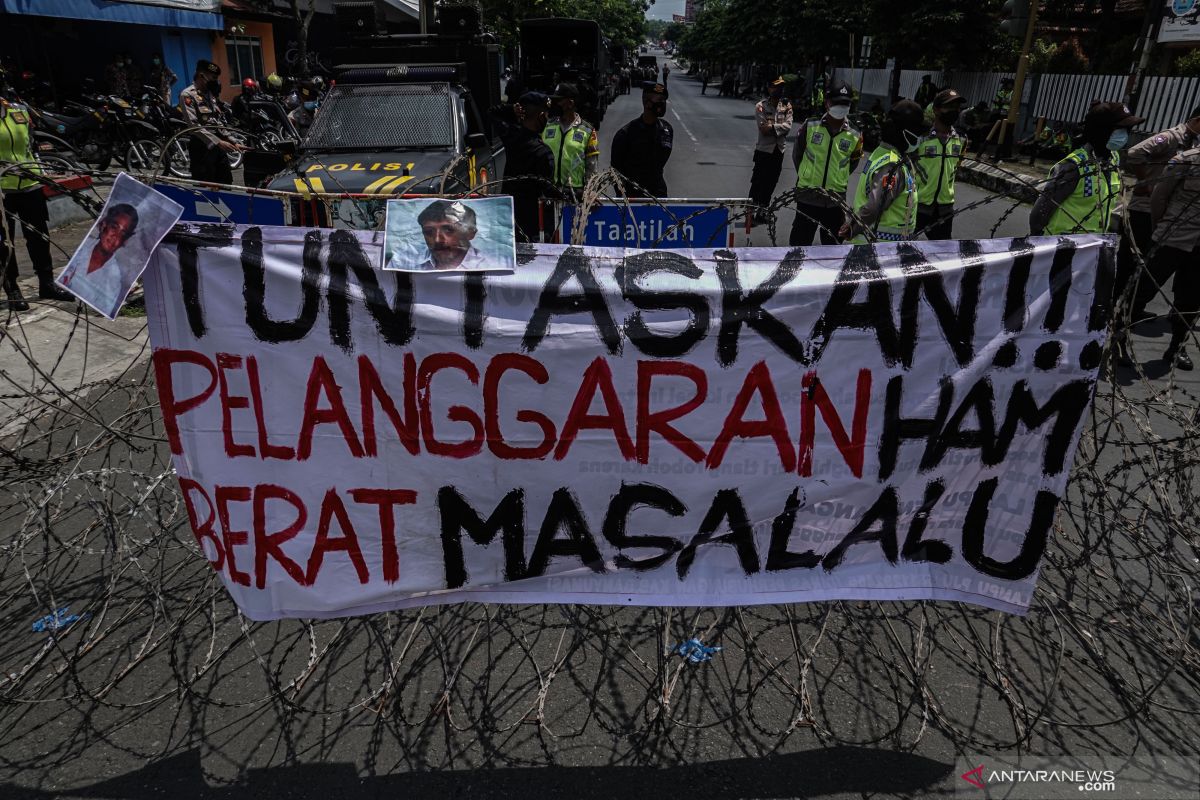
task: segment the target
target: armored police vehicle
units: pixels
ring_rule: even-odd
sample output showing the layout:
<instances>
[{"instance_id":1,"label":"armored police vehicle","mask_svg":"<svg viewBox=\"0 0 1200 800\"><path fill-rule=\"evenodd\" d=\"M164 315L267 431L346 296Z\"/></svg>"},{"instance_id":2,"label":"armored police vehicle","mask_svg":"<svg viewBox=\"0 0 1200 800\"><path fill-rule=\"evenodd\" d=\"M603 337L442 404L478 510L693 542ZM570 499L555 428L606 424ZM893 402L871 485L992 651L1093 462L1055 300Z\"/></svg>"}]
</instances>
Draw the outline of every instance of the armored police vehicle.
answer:
<instances>
[{"instance_id":1,"label":"armored police vehicle","mask_svg":"<svg viewBox=\"0 0 1200 800\"><path fill-rule=\"evenodd\" d=\"M293 160L267 183L268 188L301 194L293 200L292 221L305 224L364 229L382 228L386 198L408 195L487 193L503 172L503 148L485 110L499 101L499 49L481 36L477 18L455 16L457 30L434 35L359 33L348 47L338 50L334 86L323 101Z\"/></svg>"}]
</instances>

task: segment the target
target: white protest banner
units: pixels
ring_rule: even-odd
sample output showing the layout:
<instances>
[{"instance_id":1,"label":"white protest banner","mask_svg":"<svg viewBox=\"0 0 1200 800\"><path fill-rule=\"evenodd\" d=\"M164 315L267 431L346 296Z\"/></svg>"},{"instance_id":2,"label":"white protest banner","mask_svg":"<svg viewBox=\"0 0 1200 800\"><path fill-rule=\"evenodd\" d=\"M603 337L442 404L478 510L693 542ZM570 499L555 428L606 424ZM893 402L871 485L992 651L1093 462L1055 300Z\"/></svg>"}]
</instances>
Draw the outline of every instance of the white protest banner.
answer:
<instances>
[{"instance_id":1,"label":"white protest banner","mask_svg":"<svg viewBox=\"0 0 1200 800\"><path fill-rule=\"evenodd\" d=\"M1030 603L1101 361L1112 278L1112 241L1098 236L783 249L628 251L543 245L524 254L514 274L414 274L379 271L381 235L357 231L196 226L165 241L145 283L162 416L195 540L245 614L254 619L343 616L425 604L465 601L723 605L846 599L949 599L1022 614Z\"/></svg>"}]
</instances>

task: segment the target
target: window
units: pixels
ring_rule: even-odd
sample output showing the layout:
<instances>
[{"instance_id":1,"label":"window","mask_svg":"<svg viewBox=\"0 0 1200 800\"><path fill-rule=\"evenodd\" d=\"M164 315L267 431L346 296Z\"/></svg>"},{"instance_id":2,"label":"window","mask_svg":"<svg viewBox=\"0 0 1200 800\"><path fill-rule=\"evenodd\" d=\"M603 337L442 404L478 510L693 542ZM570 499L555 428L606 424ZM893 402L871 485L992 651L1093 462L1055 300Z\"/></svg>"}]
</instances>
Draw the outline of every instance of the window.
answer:
<instances>
[{"instance_id":1,"label":"window","mask_svg":"<svg viewBox=\"0 0 1200 800\"><path fill-rule=\"evenodd\" d=\"M260 79L264 74L261 43L260 37L229 35L225 36L229 81L229 85L238 85L246 78Z\"/></svg>"}]
</instances>

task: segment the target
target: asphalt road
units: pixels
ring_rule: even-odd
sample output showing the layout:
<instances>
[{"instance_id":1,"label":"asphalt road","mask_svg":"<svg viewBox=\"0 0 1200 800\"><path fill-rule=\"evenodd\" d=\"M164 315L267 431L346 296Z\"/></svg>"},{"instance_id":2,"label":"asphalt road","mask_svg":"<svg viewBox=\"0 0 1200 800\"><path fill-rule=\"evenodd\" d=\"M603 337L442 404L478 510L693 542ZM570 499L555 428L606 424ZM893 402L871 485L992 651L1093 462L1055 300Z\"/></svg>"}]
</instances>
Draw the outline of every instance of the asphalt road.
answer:
<instances>
[{"instance_id":1,"label":"asphalt road","mask_svg":"<svg viewBox=\"0 0 1200 800\"><path fill-rule=\"evenodd\" d=\"M675 130L674 151L665 171L670 196L678 198L716 198L747 197L750 183L755 136L754 101L717 96L717 85L710 83L707 94L701 94L701 82L670 60L671 72L667 87L670 93L667 118ZM1015 236L1027 234L1028 206L1020 206L997 226L997 222L1013 207L1014 202L997 199L962 213L955 219L955 236L961 238L981 238ZM620 127L641 114L641 92L635 89L631 94L618 97L608 110L601 129L601 166L607 169L612 138ZM786 245L794 214L786 209L779 212L774 243L766 226L755 227L748 238L739 230L735 243L739 246ZM790 148L796 136L793 131L775 195L786 192L794 186L796 174L792 165ZM965 208L987 200L988 194L972 186L958 183L958 208ZM857 178L857 172L850 185L851 197ZM665 60L660 51L660 64Z\"/></svg>"}]
</instances>

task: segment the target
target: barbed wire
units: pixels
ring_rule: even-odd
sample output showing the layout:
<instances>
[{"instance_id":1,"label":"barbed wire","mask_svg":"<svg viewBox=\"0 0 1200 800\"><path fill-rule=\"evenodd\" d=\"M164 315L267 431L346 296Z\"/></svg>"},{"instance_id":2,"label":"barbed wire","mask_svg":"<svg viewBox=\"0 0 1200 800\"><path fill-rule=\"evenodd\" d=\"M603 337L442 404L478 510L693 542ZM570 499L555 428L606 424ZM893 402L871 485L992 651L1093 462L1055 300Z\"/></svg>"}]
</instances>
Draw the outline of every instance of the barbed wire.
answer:
<instances>
[{"instance_id":1,"label":"barbed wire","mask_svg":"<svg viewBox=\"0 0 1200 800\"><path fill-rule=\"evenodd\" d=\"M56 764L82 758L98 743L138 761L201 745L218 761L207 780L237 780L253 757L271 763L353 761L369 774L480 764L527 766L590 758L612 764L688 763L714 741L723 752L755 757L806 747L875 746L911 753L1030 751L1121 753L1143 746L1190 754L1200 706L1200 640L1195 623L1200 553L1199 387L1164 361L1122 364L1111 347L1029 614L1023 618L950 602L838 602L731 608L638 608L572 605L456 605L391 612L343 620L254 623L242 616L194 543L173 471L154 392L145 324L132 317L124 338L139 344L111 378L87 379L97 336L111 334L90 311L56 305L66 330L56 353L37 346L24 315L8 312L0 337L0 401L7 410L0 445L0 590L5 646L0 654L0 714L10 743L0 747L0 770L22 786L49 784ZM601 171L581 191L581 205L629 202L618 175ZM725 648L712 661L697 666L670 654L674 645L694 637ZM1134 281L1118 296L1112 331L1130 343ZM993 234L1020 203L998 191L957 211L1002 208ZM165 715L180 729L149 741L139 722ZM775 242L774 219L797 198L789 190L768 206L767 238ZM240 730L255 724L267 752L241 751ZM93 191L66 190L94 216L99 208ZM1132 248L1138 280L1148 280L1147 254ZM730 205L735 223L756 209ZM4 213L5 238L12 243L15 224ZM584 213L567 238L579 242ZM64 262L70 254L51 236L51 244ZM187 181L153 177L199 191ZM387 755L395 741L404 757Z\"/></svg>"}]
</instances>

